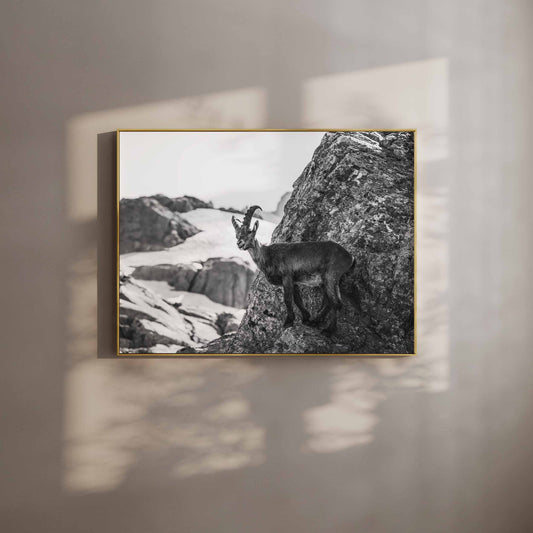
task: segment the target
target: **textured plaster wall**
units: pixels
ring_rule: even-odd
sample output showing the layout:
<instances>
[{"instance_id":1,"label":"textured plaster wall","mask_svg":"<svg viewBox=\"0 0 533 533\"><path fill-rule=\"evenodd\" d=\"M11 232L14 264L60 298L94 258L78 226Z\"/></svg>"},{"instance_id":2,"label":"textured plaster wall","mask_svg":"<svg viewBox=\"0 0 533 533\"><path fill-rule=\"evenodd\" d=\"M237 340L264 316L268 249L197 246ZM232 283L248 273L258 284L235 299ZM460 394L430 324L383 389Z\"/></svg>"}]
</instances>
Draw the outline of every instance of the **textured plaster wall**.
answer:
<instances>
[{"instance_id":1,"label":"textured plaster wall","mask_svg":"<svg viewBox=\"0 0 533 533\"><path fill-rule=\"evenodd\" d=\"M0 124L0 267L2 279L0 386L1 424L0 522L2 531L155 531L211 531L522 532L530 529L532 403L531 205L531 4L526 1L287 2L211 1L82 1L3 2L0 20ZM415 362L316 359L143 361L97 359L98 314L109 297L105 278L97 301L97 255L98 238L111 251L105 215L97 222L97 134L120 127L300 127L312 124L330 127L416 127L429 132L426 139L444 139L420 165L426 268L425 336L437 335ZM447 63L447 83L439 85L446 116L432 116L431 80L423 77L421 93L408 88L405 65L438 59ZM381 83L381 68L402 64L393 82ZM426 103L427 113L401 114ZM385 124L410 117L416 124ZM104 193L99 205L113 206Z\"/></svg>"}]
</instances>

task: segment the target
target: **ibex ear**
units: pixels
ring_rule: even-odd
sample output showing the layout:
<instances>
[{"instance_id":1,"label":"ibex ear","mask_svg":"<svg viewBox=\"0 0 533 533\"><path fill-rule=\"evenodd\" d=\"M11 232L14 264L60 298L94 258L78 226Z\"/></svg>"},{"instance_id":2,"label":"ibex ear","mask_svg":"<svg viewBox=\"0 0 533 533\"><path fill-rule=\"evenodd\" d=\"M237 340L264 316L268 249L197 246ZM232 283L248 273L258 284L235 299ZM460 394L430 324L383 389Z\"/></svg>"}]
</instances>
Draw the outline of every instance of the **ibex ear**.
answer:
<instances>
[{"instance_id":1,"label":"ibex ear","mask_svg":"<svg viewBox=\"0 0 533 533\"><path fill-rule=\"evenodd\" d=\"M253 230L254 234L257 232L259 224L260 223L256 220L255 224L254 225Z\"/></svg>"},{"instance_id":2,"label":"ibex ear","mask_svg":"<svg viewBox=\"0 0 533 533\"><path fill-rule=\"evenodd\" d=\"M233 215L231 218L231 220L233 225L236 230L240 229L239 228L239 226L237 222L237 221Z\"/></svg>"}]
</instances>

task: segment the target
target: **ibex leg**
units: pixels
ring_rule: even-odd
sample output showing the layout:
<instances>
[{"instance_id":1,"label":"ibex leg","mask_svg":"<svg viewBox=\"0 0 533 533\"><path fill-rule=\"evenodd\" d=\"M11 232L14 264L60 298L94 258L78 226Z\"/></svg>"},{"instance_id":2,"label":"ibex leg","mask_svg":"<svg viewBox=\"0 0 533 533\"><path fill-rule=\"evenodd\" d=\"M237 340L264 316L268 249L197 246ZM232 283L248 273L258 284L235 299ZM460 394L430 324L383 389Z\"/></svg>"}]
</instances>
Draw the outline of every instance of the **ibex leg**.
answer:
<instances>
[{"instance_id":1,"label":"ibex leg","mask_svg":"<svg viewBox=\"0 0 533 533\"><path fill-rule=\"evenodd\" d=\"M301 295L300 290L298 286L294 287L294 300L301 313L302 317L302 322L305 324L309 324L310 320L310 313L305 309Z\"/></svg>"},{"instance_id":2,"label":"ibex leg","mask_svg":"<svg viewBox=\"0 0 533 533\"><path fill-rule=\"evenodd\" d=\"M293 298L294 292L294 286L292 276L284 276L283 280L284 300L287 311L287 316L283 325L284 328L292 326L294 322Z\"/></svg>"},{"instance_id":3,"label":"ibex leg","mask_svg":"<svg viewBox=\"0 0 533 533\"><path fill-rule=\"evenodd\" d=\"M337 324L337 311L342 307L342 303L340 297L339 284L339 280L335 278L327 278L325 281L325 289L328 300L331 302L331 309L332 311L329 323L324 330L327 333L332 333L336 330Z\"/></svg>"}]
</instances>

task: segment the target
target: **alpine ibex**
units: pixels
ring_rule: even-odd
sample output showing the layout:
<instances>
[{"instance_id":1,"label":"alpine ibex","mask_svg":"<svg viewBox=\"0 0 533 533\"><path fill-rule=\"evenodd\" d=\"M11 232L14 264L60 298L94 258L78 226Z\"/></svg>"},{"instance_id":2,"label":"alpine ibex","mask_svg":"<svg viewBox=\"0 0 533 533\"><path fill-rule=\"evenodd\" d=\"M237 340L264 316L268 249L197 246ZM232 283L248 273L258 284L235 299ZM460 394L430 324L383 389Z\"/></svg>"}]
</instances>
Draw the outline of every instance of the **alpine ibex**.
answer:
<instances>
[{"instance_id":1,"label":"alpine ibex","mask_svg":"<svg viewBox=\"0 0 533 533\"><path fill-rule=\"evenodd\" d=\"M287 315L283 327L290 327L294 322L293 299L301 312L303 324L318 325L331 312L332 316L324 331L328 333L335 331L337 324L337 312L342 306L339 284L341 277L352 269L355 261L351 254L339 244L331 241L276 243L269 245L261 245L255 237L259 224L257 220L252 229L250 226L253 213L261 207L254 205L248 209L242 222L232 216L232 223L234 227L239 249L248 251L256 264L271 284L283 286ZM312 320L309 312L305 308L297 285L323 286L324 296L322 306L314 320ZM358 306L358 300L352 296L351 300Z\"/></svg>"}]
</instances>

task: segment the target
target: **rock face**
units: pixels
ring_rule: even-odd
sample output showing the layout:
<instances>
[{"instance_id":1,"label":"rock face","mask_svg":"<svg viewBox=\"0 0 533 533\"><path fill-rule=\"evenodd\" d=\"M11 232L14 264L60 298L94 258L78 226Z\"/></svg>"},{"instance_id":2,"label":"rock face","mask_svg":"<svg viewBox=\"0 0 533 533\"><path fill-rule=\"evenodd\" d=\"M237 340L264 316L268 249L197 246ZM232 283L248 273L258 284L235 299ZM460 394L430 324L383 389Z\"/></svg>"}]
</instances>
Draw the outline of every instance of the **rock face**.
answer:
<instances>
[{"instance_id":1,"label":"rock face","mask_svg":"<svg viewBox=\"0 0 533 533\"><path fill-rule=\"evenodd\" d=\"M204 294L214 301L231 307L242 308L246 307L246 301L249 290L256 273L243 261L238 258L213 258L203 262L203 267L194 278L190 287L189 291Z\"/></svg>"},{"instance_id":2,"label":"rock face","mask_svg":"<svg viewBox=\"0 0 533 533\"><path fill-rule=\"evenodd\" d=\"M165 281L177 290L188 291L205 295L215 302L235 308L245 308L247 301L247 296L251 285L256 273L248 264L239 258L233 257L231 258L211 258L203 262L197 262L190 264L142 266L135 269L132 274L133 278L145 280Z\"/></svg>"},{"instance_id":3,"label":"rock face","mask_svg":"<svg viewBox=\"0 0 533 533\"><path fill-rule=\"evenodd\" d=\"M331 351L338 352L347 351L348 347L340 344L334 345L329 338L325 336L317 329L301 325L303 326L287 328L283 331L270 350L271 353L330 353Z\"/></svg>"},{"instance_id":4,"label":"rock face","mask_svg":"<svg viewBox=\"0 0 533 533\"><path fill-rule=\"evenodd\" d=\"M133 278L142 280L165 281L177 290L189 291L192 283L197 273L202 267L202 263L193 263L191 264L179 264L171 265L167 264L155 265L149 265L137 267L131 274Z\"/></svg>"},{"instance_id":5,"label":"rock face","mask_svg":"<svg viewBox=\"0 0 533 533\"><path fill-rule=\"evenodd\" d=\"M184 350L193 352L197 348L215 340L221 335L236 330L238 325L236 317L228 312L217 313L186 306L182 304L173 304L143 285L140 281L125 276L120 279L120 314L119 321L120 349L121 353L173 353Z\"/></svg>"},{"instance_id":6,"label":"rock face","mask_svg":"<svg viewBox=\"0 0 533 533\"><path fill-rule=\"evenodd\" d=\"M358 294L361 304L360 312L343 296L345 304L339 316L337 333L328 338L314 329L297 325L284 332L281 326L285 317L281 289L271 286L260 273L252 285L247 311L237 333L219 341L216 348L224 352L265 353L272 352L309 353L414 353L414 140L412 132L382 134L337 132L326 133L311 161L294 184L292 195L285 206L283 219L274 232L272 242L288 242L332 240L344 246L356 259L354 272L346 275L341 284L342 292L347 296ZM316 288L306 288L302 291L306 306L314 315L321 304L321 290Z\"/></svg>"},{"instance_id":7,"label":"rock face","mask_svg":"<svg viewBox=\"0 0 533 533\"><path fill-rule=\"evenodd\" d=\"M235 316L230 313L220 313L217 318L216 324L221 334L226 334L237 331L239 324Z\"/></svg>"},{"instance_id":8,"label":"rock face","mask_svg":"<svg viewBox=\"0 0 533 533\"><path fill-rule=\"evenodd\" d=\"M172 346L186 346L190 344L192 335L192 327L176 309L152 292L133 280L127 278L120 281L120 313L119 322L121 351L124 353L133 349L147 348L160 344Z\"/></svg>"},{"instance_id":9,"label":"rock face","mask_svg":"<svg viewBox=\"0 0 533 533\"><path fill-rule=\"evenodd\" d=\"M135 199L121 199L120 204L120 253L161 250L181 243L187 238L201 231L179 215L166 207L155 197L143 197Z\"/></svg>"}]
</instances>

